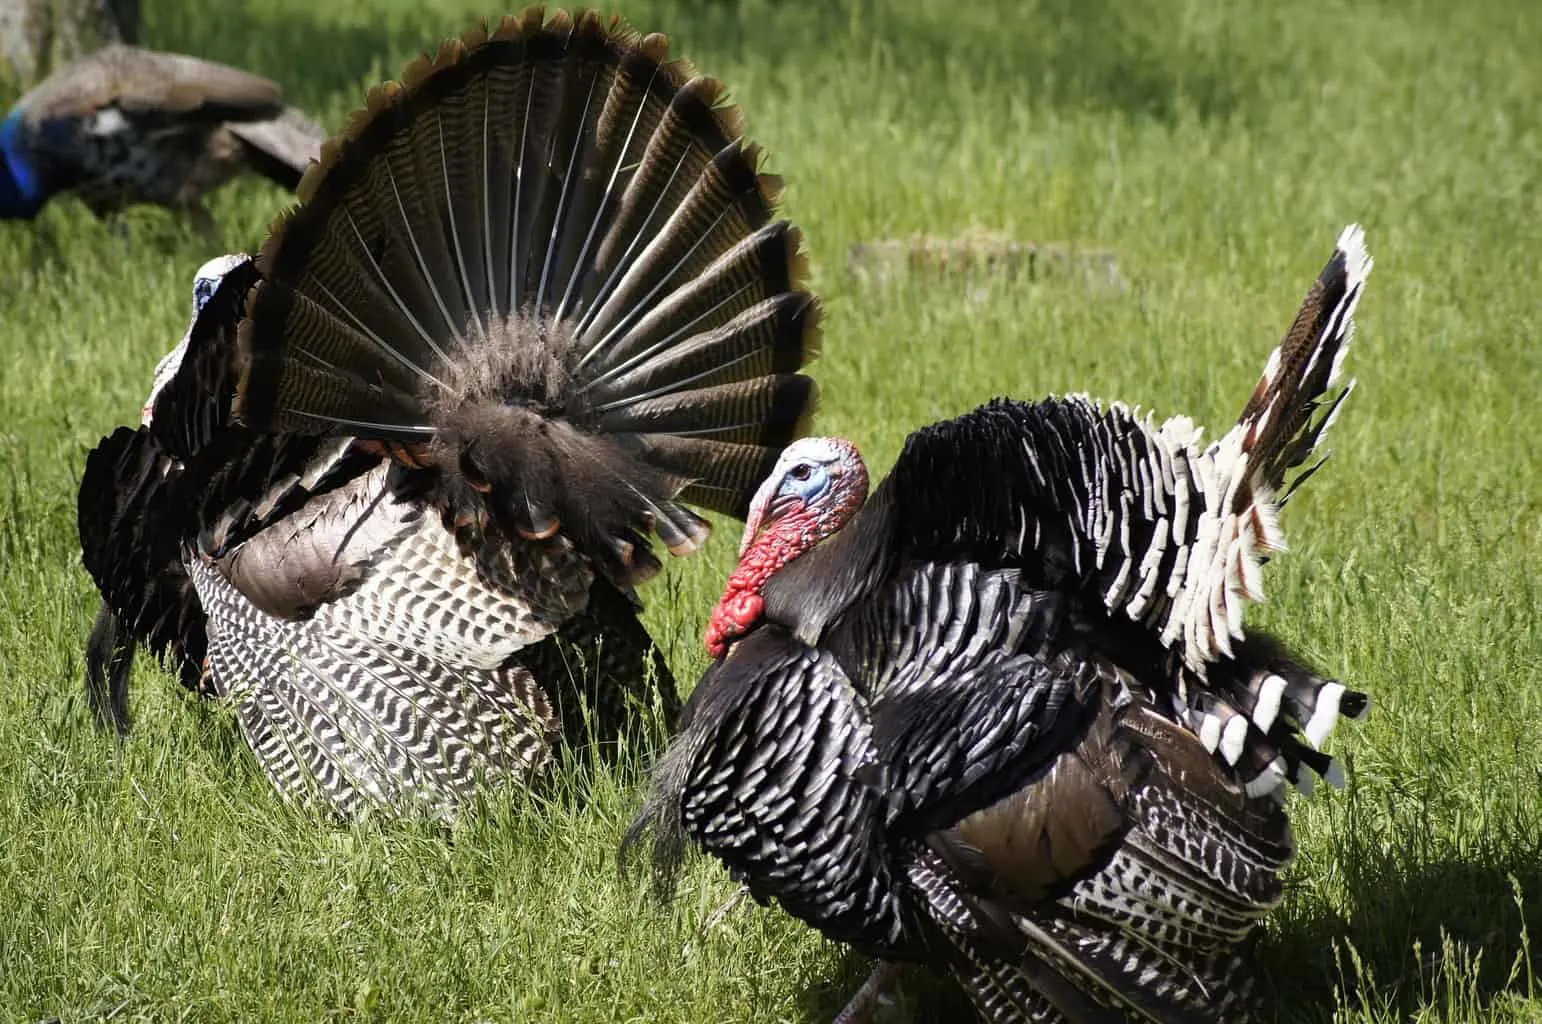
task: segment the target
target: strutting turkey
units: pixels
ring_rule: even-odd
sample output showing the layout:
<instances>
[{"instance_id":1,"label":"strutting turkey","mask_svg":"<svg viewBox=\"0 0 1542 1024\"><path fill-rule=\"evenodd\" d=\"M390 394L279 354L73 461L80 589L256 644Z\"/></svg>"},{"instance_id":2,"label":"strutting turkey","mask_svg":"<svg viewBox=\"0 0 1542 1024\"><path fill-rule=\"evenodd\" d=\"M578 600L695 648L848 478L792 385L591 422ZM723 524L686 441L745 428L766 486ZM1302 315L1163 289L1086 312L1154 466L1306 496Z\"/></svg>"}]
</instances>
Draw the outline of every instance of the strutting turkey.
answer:
<instances>
[{"instance_id":1,"label":"strutting turkey","mask_svg":"<svg viewBox=\"0 0 1542 1024\"><path fill-rule=\"evenodd\" d=\"M1360 717L1368 698L1317 675L1267 636L1242 631L1243 602L1261 599L1260 562L1284 545L1276 514L1294 486L1350 388L1335 389L1370 263L1359 227L1347 228L1233 429L1207 448L1187 417L1163 422L1079 395L1031 404L1002 400L911 434L891 473L867 501L868 476L856 448L844 439L810 438L790 444L754 499L737 568L708 624L707 645L716 659L683 710L681 731L655 769L654 792L623 843L623 859L652 831L655 882L667 892L688 839L718 857L751 893L882 962L848 1011L858 1016L897 962L920 962L952 973L985 1019L996 1021L1234 1021L1248 1018L1254 996L1242 941L1279 898L1293 843L1283 805L1287 779L1306 789L1316 773L1342 784L1342 768L1318 750L1339 716Z\"/></svg>"},{"instance_id":2,"label":"strutting turkey","mask_svg":"<svg viewBox=\"0 0 1542 1024\"><path fill-rule=\"evenodd\" d=\"M309 163L317 157L325 134L298 109L284 105L279 84L235 68L183 55L157 52L115 42L63 66L21 98L0 124L0 218L31 220L56 193L73 192L100 218L134 204L153 204L186 212L206 235L215 232L213 223L200 198L246 169L254 171L293 191Z\"/></svg>"},{"instance_id":3,"label":"strutting turkey","mask_svg":"<svg viewBox=\"0 0 1542 1024\"><path fill-rule=\"evenodd\" d=\"M773 213L781 185L765 173L719 83L669 55L665 36L636 34L620 21L534 9L467 33L406 67L402 82L379 86L300 184L300 206L279 218L256 261L234 257L206 267L195 290L196 317L183 343L162 362L140 429L120 428L88 457L78 516L85 564L106 600L88 649L88 679L97 706L123 724L130 647L136 640L180 658L183 683L232 702L249 743L281 794L348 814L370 807L450 812L481 785L527 776L546 762L554 735L605 740L657 696L668 716L679 710L671 675L638 619L633 588L660 570L649 535L680 557L700 549L711 528L684 501L743 519L756 486L804 424L814 400L813 380L797 371L817 350L818 304L803 288L799 232Z\"/></svg>"}]
</instances>

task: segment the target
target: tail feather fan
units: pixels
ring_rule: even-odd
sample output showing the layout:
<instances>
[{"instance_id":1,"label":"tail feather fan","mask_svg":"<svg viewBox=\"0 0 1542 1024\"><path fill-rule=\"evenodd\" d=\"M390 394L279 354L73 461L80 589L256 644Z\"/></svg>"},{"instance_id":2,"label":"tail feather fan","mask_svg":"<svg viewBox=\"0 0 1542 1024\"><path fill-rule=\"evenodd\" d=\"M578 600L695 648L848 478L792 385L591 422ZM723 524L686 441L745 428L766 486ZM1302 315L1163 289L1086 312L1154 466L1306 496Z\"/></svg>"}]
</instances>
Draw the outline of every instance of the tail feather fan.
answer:
<instances>
[{"instance_id":1,"label":"tail feather fan","mask_svg":"<svg viewBox=\"0 0 1542 1024\"><path fill-rule=\"evenodd\" d=\"M797 372L817 351L818 306L799 284L806 271L796 228L772 218L781 183L759 171L760 150L743 142L740 115L723 101L723 85L668 57L667 40L588 13L544 17L535 9L467 33L407 66L401 81L378 87L299 183L300 206L275 222L239 334L244 367L236 398L237 414L252 426L422 444L448 482L439 496L447 518L489 515L497 527L535 536L560 528L620 582L634 582L653 567L638 551L652 532L679 554L694 549L705 522L676 503L685 500L742 515L767 456L801 432L814 401L812 381Z\"/></svg>"}]
</instances>

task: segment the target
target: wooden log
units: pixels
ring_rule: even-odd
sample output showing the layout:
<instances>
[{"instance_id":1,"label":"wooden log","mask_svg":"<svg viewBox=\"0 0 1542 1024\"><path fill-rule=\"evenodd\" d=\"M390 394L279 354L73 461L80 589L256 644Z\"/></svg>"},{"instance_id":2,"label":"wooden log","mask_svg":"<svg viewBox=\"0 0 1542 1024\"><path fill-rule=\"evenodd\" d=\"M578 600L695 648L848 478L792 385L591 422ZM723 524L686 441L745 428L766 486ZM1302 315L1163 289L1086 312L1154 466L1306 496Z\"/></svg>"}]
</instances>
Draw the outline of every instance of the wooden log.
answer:
<instances>
[{"instance_id":1,"label":"wooden log","mask_svg":"<svg viewBox=\"0 0 1542 1024\"><path fill-rule=\"evenodd\" d=\"M848 248L847 267L849 274L882 284L904 277L940 275L973 278L988 275L1022 275L1033 280L1047 275L1080 274L1091 284L1123 286L1115 255L1107 250L1081 249L1062 244L1022 241L995 234L977 232L951 238L924 235L855 243Z\"/></svg>"}]
</instances>

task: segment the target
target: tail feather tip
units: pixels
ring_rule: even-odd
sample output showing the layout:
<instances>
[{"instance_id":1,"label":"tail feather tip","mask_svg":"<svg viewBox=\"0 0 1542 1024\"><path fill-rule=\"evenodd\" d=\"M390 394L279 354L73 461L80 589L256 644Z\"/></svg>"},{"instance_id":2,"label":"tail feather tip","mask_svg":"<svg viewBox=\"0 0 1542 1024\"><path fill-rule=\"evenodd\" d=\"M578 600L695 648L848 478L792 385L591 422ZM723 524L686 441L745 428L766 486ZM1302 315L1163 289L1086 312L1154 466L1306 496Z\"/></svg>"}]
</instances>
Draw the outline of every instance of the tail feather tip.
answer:
<instances>
[{"instance_id":1,"label":"tail feather tip","mask_svg":"<svg viewBox=\"0 0 1542 1024\"><path fill-rule=\"evenodd\" d=\"M1258 798L1276 792L1282 788L1288 778L1288 767L1284 756L1278 756L1257 776L1246 784L1245 789L1246 795L1251 798Z\"/></svg>"},{"instance_id":2,"label":"tail feather tip","mask_svg":"<svg viewBox=\"0 0 1542 1024\"><path fill-rule=\"evenodd\" d=\"M1260 730L1267 731L1273 724L1278 715L1286 686L1284 678L1277 674L1271 674L1261 684L1252 716L1253 722Z\"/></svg>"},{"instance_id":3,"label":"tail feather tip","mask_svg":"<svg viewBox=\"0 0 1542 1024\"><path fill-rule=\"evenodd\" d=\"M1343 229L1336 244L1337 250L1343 254L1346 275L1351 286L1364 281L1374 265L1374 261L1369 254L1366 246L1363 227L1357 223L1351 223Z\"/></svg>"}]
</instances>

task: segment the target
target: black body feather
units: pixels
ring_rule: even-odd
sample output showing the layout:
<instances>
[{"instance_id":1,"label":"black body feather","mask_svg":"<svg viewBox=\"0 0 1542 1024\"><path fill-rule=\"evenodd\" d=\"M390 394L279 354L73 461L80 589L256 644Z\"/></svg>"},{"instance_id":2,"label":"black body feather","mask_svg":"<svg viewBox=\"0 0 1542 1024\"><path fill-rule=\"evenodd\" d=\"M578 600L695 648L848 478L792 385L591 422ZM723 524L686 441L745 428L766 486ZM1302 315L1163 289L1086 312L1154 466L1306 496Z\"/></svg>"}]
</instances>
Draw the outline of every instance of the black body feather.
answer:
<instances>
[{"instance_id":1,"label":"black body feather","mask_svg":"<svg viewBox=\"0 0 1542 1024\"><path fill-rule=\"evenodd\" d=\"M656 534L673 552L688 553L703 543L709 527L683 501L742 516L755 483L800 430L813 404L813 381L795 372L815 350L817 317L812 299L800 289L801 259L796 229L772 218L778 182L758 172L759 153L741 141L736 111L720 105L721 85L668 58L662 36L638 36L589 12L542 19L529 13L468 34L408 68L401 89L381 88L301 186L302 205L277 223L258 261L263 275L240 333L246 368L236 403L243 420L260 428L339 434L417 446L442 479L435 499L447 521L488 518L492 536L543 537L559 529L619 585L633 585L659 569L647 539Z\"/></svg>"}]
</instances>

